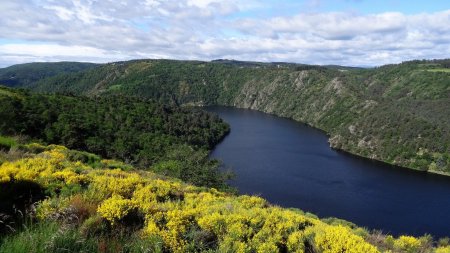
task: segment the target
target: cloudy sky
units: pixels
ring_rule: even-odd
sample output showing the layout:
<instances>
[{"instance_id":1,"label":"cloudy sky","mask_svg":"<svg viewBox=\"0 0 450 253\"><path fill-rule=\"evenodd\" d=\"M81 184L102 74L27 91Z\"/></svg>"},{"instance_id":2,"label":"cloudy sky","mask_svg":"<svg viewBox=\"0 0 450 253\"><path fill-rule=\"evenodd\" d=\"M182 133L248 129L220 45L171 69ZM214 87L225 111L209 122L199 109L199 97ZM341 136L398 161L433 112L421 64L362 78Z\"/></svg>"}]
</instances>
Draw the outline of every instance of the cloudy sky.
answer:
<instances>
[{"instance_id":1,"label":"cloudy sky","mask_svg":"<svg viewBox=\"0 0 450 253\"><path fill-rule=\"evenodd\" d=\"M106 62L142 58L158 58L210 60L220 58L259 61L283 61L316 64L337 64L355 66L373 66L416 59L450 58L450 0L412 1L408 0L223 0L21 0L0 0L0 67L26 62L45 61L75 61Z\"/></svg>"}]
</instances>

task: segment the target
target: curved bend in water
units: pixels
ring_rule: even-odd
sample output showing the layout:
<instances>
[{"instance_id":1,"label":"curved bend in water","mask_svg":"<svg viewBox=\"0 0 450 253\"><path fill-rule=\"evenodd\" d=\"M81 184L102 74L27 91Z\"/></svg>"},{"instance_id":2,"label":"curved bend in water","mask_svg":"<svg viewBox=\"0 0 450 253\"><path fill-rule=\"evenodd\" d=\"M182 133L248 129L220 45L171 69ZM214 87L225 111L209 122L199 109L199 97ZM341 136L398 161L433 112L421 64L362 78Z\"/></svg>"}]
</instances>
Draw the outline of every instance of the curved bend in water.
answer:
<instances>
[{"instance_id":1,"label":"curved bend in water","mask_svg":"<svg viewBox=\"0 0 450 253\"><path fill-rule=\"evenodd\" d=\"M330 149L327 140L327 136L320 131L294 121L250 110L222 107L207 107L206 110L216 113L231 125L231 132L214 150L210 156L223 161L225 166L232 168L237 177L230 183L239 189L240 193L261 195L272 203L287 207L295 207L325 217L335 217L347 220L372 229L377 229L396 235L403 234L422 235L427 233L437 237L450 236L450 178L395 167L346 154Z\"/></svg>"}]
</instances>

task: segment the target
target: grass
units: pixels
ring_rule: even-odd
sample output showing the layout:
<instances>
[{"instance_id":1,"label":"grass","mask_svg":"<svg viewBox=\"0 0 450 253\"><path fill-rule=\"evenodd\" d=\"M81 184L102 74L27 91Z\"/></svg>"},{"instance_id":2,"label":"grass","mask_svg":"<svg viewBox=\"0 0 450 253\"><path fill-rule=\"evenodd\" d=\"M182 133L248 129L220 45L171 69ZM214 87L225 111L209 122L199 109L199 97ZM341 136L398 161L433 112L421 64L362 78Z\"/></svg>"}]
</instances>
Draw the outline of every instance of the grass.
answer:
<instances>
[{"instance_id":1,"label":"grass","mask_svg":"<svg viewBox=\"0 0 450 253\"><path fill-rule=\"evenodd\" d=\"M1 136L0 134L0 151L1 149L5 149L9 150L12 146L13 147L17 145L17 141L13 138L11 137ZM0 91L1 93L1 88Z\"/></svg>"},{"instance_id":2,"label":"grass","mask_svg":"<svg viewBox=\"0 0 450 253\"><path fill-rule=\"evenodd\" d=\"M98 252L110 253L117 252L137 253L140 252L162 252L161 243L155 240L147 239L145 240L136 235L122 235L119 232L118 237L109 235L91 236L83 235L75 225L69 225L53 221L46 221L38 223L28 224L24 226L22 231L7 236L0 240L0 253L39 253Z\"/></svg>"},{"instance_id":3,"label":"grass","mask_svg":"<svg viewBox=\"0 0 450 253\"><path fill-rule=\"evenodd\" d=\"M17 234L8 236L1 241L0 249L0 253L13 253L26 252L35 253L58 252L93 252L96 248L94 241L83 239L79 233L75 229L62 226L55 222L48 222L46 223L29 224L24 227L23 231Z\"/></svg>"}]
</instances>

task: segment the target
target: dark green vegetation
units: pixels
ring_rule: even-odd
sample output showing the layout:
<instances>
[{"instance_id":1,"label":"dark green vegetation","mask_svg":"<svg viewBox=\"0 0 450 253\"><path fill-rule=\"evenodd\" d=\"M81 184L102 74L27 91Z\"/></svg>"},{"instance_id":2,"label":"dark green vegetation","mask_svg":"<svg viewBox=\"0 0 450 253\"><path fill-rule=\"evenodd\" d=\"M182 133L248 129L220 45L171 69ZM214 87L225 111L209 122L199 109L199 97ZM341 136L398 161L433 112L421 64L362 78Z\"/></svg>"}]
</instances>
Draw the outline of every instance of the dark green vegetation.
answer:
<instances>
[{"instance_id":1,"label":"dark green vegetation","mask_svg":"<svg viewBox=\"0 0 450 253\"><path fill-rule=\"evenodd\" d=\"M55 63L31 63L15 65L7 68L0 69L0 83L6 85L13 87L22 87L30 85L39 80L61 74L77 72L85 70L96 67L98 64L89 63L67 62L59 62Z\"/></svg>"},{"instance_id":2,"label":"dark green vegetation","mask_svg":"<svg viewBox=\"0 0 450 253\"><path fill-rule=\"evenodd\" d=\"M117 96L110 96L90 98L69 96L32 94L26 91L8 89L0 87L0 133L19 136L26 136L43 141L45 143L61 144L74 149L89 151L107 158L116 158L141 168L147 168L151 166L158 172L179 178L194 184L221 188L224 184L225 175L219 172L217 161L208 159L208 150L218 143L229 130L229 126L216 116L198 109L163 105L147 100ZM0 137L0 148L8 149L16 144L13 138Z\"/></svg>"},{"instance_id":3,"label":"dark green vegetation","mask_svg":"<svg viewBox=\"0 0 450 253\"><path fill-rule=\"evenodd\" d=\"M281 63L251 63L222 60L211 62L156 60L140 60L101 65L95 68L75 73L62 74L40 80L23 86L39 92L71 93L91 96L104 95L122 95L153 99L174 104L207 105L224 105L254 109L294 119L324 130L330 135L330 146L358 155L402 166L420 170L446 174L450 174L450 74L449 70L450 60L420 61L413 61L395 65L388 65L373 69L346 68L337 66L324 67Z\"/></svg>"}]
</instances>

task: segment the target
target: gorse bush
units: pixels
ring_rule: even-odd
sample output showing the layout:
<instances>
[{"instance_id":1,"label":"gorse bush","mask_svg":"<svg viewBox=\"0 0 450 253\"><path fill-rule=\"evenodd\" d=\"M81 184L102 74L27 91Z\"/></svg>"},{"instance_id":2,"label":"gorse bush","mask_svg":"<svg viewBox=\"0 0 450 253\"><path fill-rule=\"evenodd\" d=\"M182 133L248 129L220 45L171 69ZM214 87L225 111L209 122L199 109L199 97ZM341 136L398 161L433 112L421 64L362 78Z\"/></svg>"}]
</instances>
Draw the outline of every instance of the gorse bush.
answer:
<instances>
[{"instance_id":1,"label":"gorse bush","mask_svg":"<svg viewBox=\"0 0 450 253\"><path fill-rule=\"evenodd\" d=\"M254 196L237 196L210 188L200 188L144 171L116 169L110 169L110 160L105 164L102 160L96 169L84 162L69 160L70 150L62 146L51 145L43 148L45 150L28 158L0 164L0 178L3 183L25 180L37 183L47 190L51 189L47 198L36 203L36 217L39 225L3 239L0 252L19 252L30 248L29 252L60 252L61 248L68 252L87 251L112 252L264 252L322 252L326 253L351 252L371 253L381 251L377 246L368 243L360 231L341 224L330 225L310 215L305 214L299 210L290 210L270 205L264 199ZM390 250L394 252L417 252L424 246L422 241L413 237L403 236L391 242ZM61 190L71 185L79 185L76 191L66 194ZM19 242L28 237L33 238L19 247ZM436 252L445 252L446 248L441 246Z\"/></svg>"}]
</instances>

